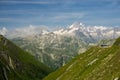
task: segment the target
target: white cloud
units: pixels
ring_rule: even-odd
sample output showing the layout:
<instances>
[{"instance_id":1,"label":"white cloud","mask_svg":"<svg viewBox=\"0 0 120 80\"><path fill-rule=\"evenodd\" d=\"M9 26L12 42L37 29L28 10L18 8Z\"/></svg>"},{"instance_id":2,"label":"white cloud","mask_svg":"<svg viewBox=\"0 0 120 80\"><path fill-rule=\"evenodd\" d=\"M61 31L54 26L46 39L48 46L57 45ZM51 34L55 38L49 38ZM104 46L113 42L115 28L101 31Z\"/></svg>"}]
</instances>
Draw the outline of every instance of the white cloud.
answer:
<instances>
[{"instance_id":1,"label":"white cloud","mask_svg":"<svg viewBox=\"0 0 120 80\"><path fill-rule=\"evenodd\" d=\"M36 31L36 27L34 27L31 25L28 27L20 28L16 28L15 31L19 33L23 33L23 35L27 35L36 34L37 32Z\"/></svg>"},{"instance_id":2,"label":"white cloud","mask_svg":"<svg viewBox=\"0 0 120 80\"><path fill-rule=\"evenodd\" d=\"M12 38L15 37L24 37L28 36L35 35L42 33L43 30L46 30L47 32L47 30L46 26L42 25L40 26L36 26L30 25L26 27L24 27L16 28L11 31L8 32L11 34L8 34L8 37Z\"/></svg>"},{"instance_id":3,"label":"white cloud","mask_svg":"<svg viewBox=\"0 0 120 80\"><path fill-rule=\"evenodd\" d=\"M9 38L23 37L35 35L42 33L45 33L43 34L48 33L48 29L47 26L42 25L38 26L28 25L30 26L23 27L15 28L11 30L8 29L4 27L0 28L0 34Z\"/></svg>"}]
</instances>

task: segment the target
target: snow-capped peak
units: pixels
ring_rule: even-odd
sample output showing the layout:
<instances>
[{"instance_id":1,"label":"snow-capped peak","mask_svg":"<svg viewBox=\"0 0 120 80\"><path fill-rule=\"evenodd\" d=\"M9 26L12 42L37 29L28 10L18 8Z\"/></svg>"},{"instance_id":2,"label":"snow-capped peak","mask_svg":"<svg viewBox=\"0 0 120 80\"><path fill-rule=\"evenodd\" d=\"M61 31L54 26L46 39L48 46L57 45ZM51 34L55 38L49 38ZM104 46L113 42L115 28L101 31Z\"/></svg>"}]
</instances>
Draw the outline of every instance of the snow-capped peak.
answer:
<instances>
[{"instance_id":1,"label":"snow-capped peak","mask_svg":"<svg viewBox=\"0 0 120 80\"><path fill-rule=\"evenodd\" d=\"M61 29L56 31L55 31L52 33L59 34L63 34L64 30L65 29Z\"/></svg>"},{"instance_id":2,"label":"snow-capped peak","mask_svg":"<svg viewBox=\"0 0 120 80\"><path fill-rule=\"evenodd\" d=\"M80 22L76 22L74 23L69 27L66 29L61 29L53 32L56 34L63 35L74 35L74 32L79 30L80 29L85 29L83 27L85 26Z\"/></svg>"},{"instance_id":3,"label":"snow-capped peak","mask_svg":"<svg viewBox=\"0 0 120 80\"><path fill-rule=\"evenodd\" d=\"M43 36L44 34L48 34L50 32L46 30L43 30L42 32Z\"/></svg>"},{"instance_id":4,"label":"snow-capped peak","mask_svg":"<svg viewBox=\"0 0 120 80\"><path fill-rule=\"evenodd\" d=\"M65 36L73 36L82 37L80 36L84 37L82 36L96 38L100 37L98 38L100 39L113 37L114 34L116 36L114 37L120 36L120 28L118 27L113 27L115 28L111 27L97 26L87 26L80 22L77 22L73 23L70 27L66 28L64 28L57 30L52 31L52 34L53 33L58 36L60 35ZM34 35L42 34L42 35L51 33L50 31L43 27L42 29L42 27L34 26L31 25L27 27L17 28L11 31L9 31L4 27L0 29L0 34L5 35L7 34L8 36L13 37L24 37Z\"/></svg>"},{"instance_id":5,"label":"snow-capped peak","mask_svg":"<svg viewBox=\"0 0 120 80\"><path fill-rule=\"evenodd\" d=\"M108 27L100 26L94 26L95 29L104 30L108 29L106 28Z\"/></svg>"}]
</instances>

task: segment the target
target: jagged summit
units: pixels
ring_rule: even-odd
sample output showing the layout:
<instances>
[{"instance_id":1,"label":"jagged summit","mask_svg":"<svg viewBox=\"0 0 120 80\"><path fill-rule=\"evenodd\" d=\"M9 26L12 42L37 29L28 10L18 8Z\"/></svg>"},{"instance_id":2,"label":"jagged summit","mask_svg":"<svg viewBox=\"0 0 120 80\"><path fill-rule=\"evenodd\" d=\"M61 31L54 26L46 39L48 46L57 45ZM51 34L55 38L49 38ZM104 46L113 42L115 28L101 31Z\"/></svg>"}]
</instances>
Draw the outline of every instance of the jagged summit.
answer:
<instances>
[{"instance_id":1,"label":"jagged summit","mask_svg":"<svg viewBox=\"0 0 120 80\"><path fill-rule=\"evenodd\" d=\"M53 32L56 34L65 35L69 36L78 35L75 33L78 33L80 31L84 31L85 27L84 27L83 23L79 22L74 22L71 26L65 29L61 29Z\"/></svg>"}]
</instances>

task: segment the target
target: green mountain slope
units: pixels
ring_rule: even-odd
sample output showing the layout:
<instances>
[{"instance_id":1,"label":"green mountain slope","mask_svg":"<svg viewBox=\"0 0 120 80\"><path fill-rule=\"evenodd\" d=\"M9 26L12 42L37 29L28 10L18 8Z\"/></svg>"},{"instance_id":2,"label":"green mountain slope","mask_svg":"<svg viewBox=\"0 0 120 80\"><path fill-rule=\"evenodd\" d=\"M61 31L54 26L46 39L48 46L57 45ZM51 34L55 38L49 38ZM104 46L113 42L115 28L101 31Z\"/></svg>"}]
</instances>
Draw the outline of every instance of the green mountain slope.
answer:
<instances>
[{"instance_id":1,"label":"green mountain slope","mask_svg":"<svg viewBox=\"0 0 120 80\"><path fill-rule=\"evenodd\" d=\"M20 48L18 47L8 40L1 35L0 36L0 80L39 80L43 78L44 76L48 75L51 71L52 70L43 64L37 61L33 56L28 53L24 51Z\"/></svg>"},{"instance_id":2,"label":"green mountain slope","mask_svg":"<svg viewBox=\"0 0 120 80\"><path fill-rule=\"evenodd\" d=\"M120 80L120 38L118 38L115 43L114 43L112 47L101 47L99 46L90 48L89 50L75 58L66 65L54 72L49 75L45 78L43 79L46 80Z\"/></svg>"}]
</instances>

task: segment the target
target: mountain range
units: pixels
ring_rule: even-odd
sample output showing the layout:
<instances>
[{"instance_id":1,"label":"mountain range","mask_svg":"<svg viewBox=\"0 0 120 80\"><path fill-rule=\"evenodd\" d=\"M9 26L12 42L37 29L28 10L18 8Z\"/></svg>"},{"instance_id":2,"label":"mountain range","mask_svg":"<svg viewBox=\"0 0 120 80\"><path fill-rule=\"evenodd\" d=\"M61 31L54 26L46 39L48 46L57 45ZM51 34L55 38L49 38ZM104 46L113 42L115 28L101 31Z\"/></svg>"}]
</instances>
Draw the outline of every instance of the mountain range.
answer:
<instances>
[{"instance_id":1,"label":"mountain range","mask_svg":"<svg viewBox=\"0 0 120 80\"><path fill-rule=\"evenodd\" d=\"M43 26L34 26L30 25L29 27L16 28L12 30L8 30L8 29L4 27L0 29L0 34L4 35L5 37L5 35L10 38L23 37L37 35L42 34L42 35L46 34L53 33L57 35L62 35L66 36L64 35L71 36L75 36L80 37L84 36L94 38L92 39L97 39L97 40L105 38L107 39L108 38L115 38L119 36L120 34L120 28L119 26L115 27L111 27L99 26L88 26L80 22L74 22L73 24L65 28L61 28L56 30L52 29L54 30L51 30L42 25Z\"/></svg>"},{"instance_id":2,"label":"mountain range","mask_svg":"<svg viewBox=\"0 0 120 80\"><path fill-rule=\"evenodd\" d=\"M10 31L4 28L1 30L2 34L6 35L9 39L17 45L21 47L23 49L27 51L37 58L37 59L43 63L44 63L50 67L54 69L56 69L66 64L69 60L73 58L79 54L85 52L90 46L94 46L100 43L101 44L103 44L103 41L102 43L99 41L104 40L114 39L117 38L119 35L120 37L120 28L118 27L113 27L95 26L87 26L79 22L75 22L70 26L66 28L63 28L56 30L51 31L45 28L36 28L32 26L31 26L27 28L27 27L20 29L16 29L12 31ZM112 45L113 42L109 44L110 45Z\"/></svg>"},{"instance_id":3,"label":"mountain range","mask_svg":"<svg viewBox=\"0 0 120 80\"><path fill-rule=\"evenodd\" d=\"M4 28L0 30L0 42L0 79L3 80L42 80L40 79L47 80L119 80L120 78L120 62L119 58L120 46L120 38L114 39L120 36L120 28L118 27L114 27L92 26L87 26L79 22L76 22L67 28L64 28L57 30L50 31L45 28L36 28L32 26L25 28L12 30L12 32ZM52 69L56 70L56 71L50 74L49 73L53 71ZM1 36L4 35L5 37Z\"/></svg>"}]
</instances>

